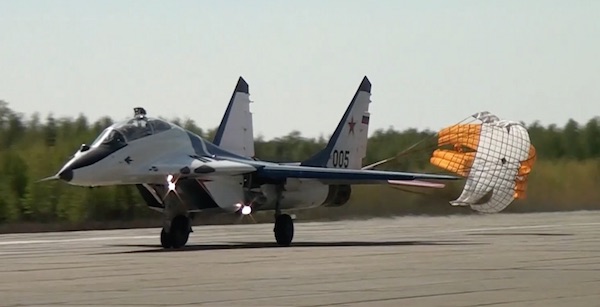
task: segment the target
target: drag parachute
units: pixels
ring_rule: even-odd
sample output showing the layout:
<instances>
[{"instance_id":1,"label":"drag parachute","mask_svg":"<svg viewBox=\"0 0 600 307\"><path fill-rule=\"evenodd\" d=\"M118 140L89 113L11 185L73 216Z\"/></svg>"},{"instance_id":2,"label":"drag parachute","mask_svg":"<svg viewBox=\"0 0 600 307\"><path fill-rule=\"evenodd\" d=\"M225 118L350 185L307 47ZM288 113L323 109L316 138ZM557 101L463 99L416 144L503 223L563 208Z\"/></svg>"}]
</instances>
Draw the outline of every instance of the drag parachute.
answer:
<instances>
[{"instance_id":1,"label":"drag parachute","mask_svg":"<svg viewBox=\"0 0 600 307\"><path fill-rule=\"evenodd\" d=\"M488 112L475 113L471 118L479 121L479 123L461 123L444 128L437 133L437 147L433 152L430 158L430 163L436 166L466 178L466 182L460 196L450 203L457 206L469 206L474 210L485 213L494 213L502 211L516 199L524 199L526 195L528 177L536 160L536 151L530 140L528 132L525 126L518 122L500 119L496 116Z\"/></svg>"}]
</instances>

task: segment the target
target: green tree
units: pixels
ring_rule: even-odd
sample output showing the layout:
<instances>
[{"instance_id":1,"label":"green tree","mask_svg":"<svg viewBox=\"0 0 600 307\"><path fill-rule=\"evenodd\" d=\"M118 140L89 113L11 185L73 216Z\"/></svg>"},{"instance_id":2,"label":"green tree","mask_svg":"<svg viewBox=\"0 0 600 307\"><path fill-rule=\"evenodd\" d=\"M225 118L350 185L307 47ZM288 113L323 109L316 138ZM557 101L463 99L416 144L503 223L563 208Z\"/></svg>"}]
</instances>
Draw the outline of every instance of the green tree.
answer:
<instances>
[{"instance_id":1,"label":"green tree","mask_svg":"<svg viewBox=\"0 0 600 307\"><path fill-rule=\"evenodd\" d=\"M53 175L83 143L91 143L101 131L114 123L110 117L103 117L92 123L81 113L75 118L56 118L52 115L32 114L29 118L12 110L6 101L0 101L0 199L0 223L29 222L58 222L81 223L117 221L129 221L156 216L154 212L146 207L136 189L130 186L108 187L91 189L70 186L60 182L37 182L42 178ZM510 210L534 210L551 208L594 208L600 204L600 118L595 118L582 125L571 119L562 126L555 124L544 126L537 121L528 126L531 139L537 150L538 158L530 182L531 196L523 206ZM403 153L395 159L379 167L383 169L413 171L420 170L440 172L429 164L429 157L436 146L435 132L426 130L408 129L401 131L389 128L373 131L368 141L367 155L362 164L369 164ZM355 187L353 194L358 200L350 206L341 208L330 215L339 215L345 212L357 212L361 214L372 214L374 209L386 214L390 212L416 212L436 209L445 212L447 201L462 189L459 182L442 191L429 191L412 194L385 187ZM256 157L264 160L288 162L304 160L326 146L329 136L306 138L297 130L268 141L259 134L255 140ZM217 131L214 127L198 127L192 119L177 120L183 127L211 141ZM307 216L332 212L321 209L302 214Z\"/></svg>"},{"instance_id":2,"label":"green tree","mask_svg":"<svg viewBox=\"0 0 600 307\"><path fill-rule=\"evenodd\" d=\"M585 158L600 158L600 123L599 125L600 117L596 117L590 120L589 120L582 132L582 143L584 148Z\"/></svg>"}]
</instances>

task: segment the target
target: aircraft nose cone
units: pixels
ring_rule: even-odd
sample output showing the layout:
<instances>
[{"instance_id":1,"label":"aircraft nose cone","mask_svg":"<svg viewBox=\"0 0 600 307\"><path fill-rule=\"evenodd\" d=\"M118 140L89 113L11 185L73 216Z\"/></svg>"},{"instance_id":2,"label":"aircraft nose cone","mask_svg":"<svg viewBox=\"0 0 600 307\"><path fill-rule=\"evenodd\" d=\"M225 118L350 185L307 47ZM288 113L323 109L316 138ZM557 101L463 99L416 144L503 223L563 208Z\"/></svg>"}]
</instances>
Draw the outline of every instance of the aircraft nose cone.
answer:
<instances>
[{"instance_id":1,"label":"aircraft nose cone","mask_svg":"<svg viewBox=\"0 0 600 307\"><path fill-rule=\"evenodd\" d=\"M73 178L73 170L69 167L60 172L58 175L59 178L67 182L71 181Z\"/></svg>"}]
</instances>

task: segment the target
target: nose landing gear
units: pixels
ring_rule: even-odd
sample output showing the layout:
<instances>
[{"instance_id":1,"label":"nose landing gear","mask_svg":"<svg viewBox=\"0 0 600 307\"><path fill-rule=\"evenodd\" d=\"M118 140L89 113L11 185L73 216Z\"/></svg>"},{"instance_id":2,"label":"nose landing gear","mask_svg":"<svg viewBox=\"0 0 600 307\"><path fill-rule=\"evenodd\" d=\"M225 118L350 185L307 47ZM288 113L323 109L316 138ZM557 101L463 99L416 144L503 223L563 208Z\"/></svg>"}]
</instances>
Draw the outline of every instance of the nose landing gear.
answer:
<instances>
[{"instance_id":1,"label":"nose landing gear","mask_svg":"<svg viewBox=\"0 0 600 307\"><path fill-rule=\"evenodd\" d=\"M186 216L182 215L177 215L179 216L174 217L170 224L170 225L163 227L161 234L161 244L163 248L179 248L183 247L187 243L190 233L192 232L190 219Z\"/></svg>"}]
</instances>

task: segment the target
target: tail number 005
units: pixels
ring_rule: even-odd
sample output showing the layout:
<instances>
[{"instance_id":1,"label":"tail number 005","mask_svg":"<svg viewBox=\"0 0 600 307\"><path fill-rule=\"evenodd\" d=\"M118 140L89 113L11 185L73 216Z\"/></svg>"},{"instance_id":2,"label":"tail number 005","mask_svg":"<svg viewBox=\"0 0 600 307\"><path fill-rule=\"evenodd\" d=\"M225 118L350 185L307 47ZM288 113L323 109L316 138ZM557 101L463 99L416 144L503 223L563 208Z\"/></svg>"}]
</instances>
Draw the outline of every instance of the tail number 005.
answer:
<instances>
[{"instance_id":1,"label":"tail number 005","mask_svg":"<svg viewBox=\"0 0 600 307\"><path fill-rule=\"evenodd\" d=\"M334 167L345 168L347 168L349 164L349 154L350 154L348 150L343 151L343 150L337 151L339 150L334 150L333 153L332 158L332 162Z\"/></svg>"}]
</instances>

